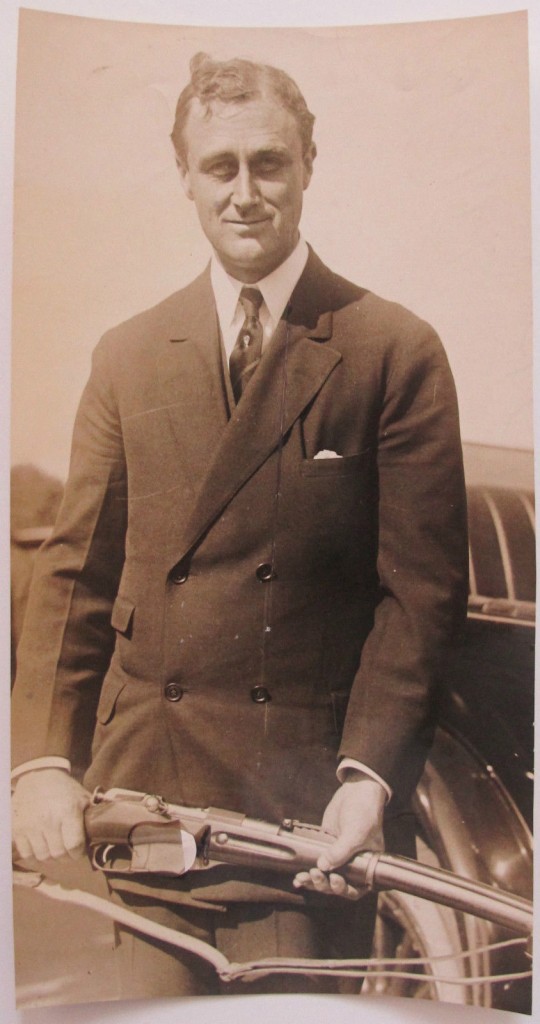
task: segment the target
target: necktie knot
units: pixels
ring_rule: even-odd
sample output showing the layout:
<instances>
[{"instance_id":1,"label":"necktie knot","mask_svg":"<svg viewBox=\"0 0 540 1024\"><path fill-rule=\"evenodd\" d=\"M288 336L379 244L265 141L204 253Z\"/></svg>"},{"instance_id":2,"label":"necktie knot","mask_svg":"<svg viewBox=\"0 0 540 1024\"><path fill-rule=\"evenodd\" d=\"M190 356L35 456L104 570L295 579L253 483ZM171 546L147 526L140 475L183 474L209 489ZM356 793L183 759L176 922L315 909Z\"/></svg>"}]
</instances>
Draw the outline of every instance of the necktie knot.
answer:
<instances>
[{"instance_id":1,"label":"necktie knot","mask_svg":"<svg viewBox=\"0 0 540 1024\"><path fill-rule=\"evenodd\" d=\"M250 287L243 287L240 293L239 300L247 319L258 318L259 311L263 301L263 296L259 289Z\"/></svg>"}]
</instances>

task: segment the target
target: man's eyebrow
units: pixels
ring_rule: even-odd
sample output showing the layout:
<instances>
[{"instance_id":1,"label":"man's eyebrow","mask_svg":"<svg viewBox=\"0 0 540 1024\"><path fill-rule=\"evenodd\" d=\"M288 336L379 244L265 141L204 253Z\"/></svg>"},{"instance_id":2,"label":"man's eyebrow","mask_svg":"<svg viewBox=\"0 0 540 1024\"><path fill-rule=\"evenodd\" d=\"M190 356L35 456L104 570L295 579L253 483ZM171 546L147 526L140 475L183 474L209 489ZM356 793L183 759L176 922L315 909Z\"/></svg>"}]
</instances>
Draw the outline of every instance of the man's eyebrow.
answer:
<instances>
[{"instance_id":1,"label":"man's eyebrow","mask_svg":"<svg viewBox=\"0 0 540 1024\"><path fill-rule=\"evenodd\" d=\"M283 145L270 145L268 146L262 147L254 152L252 158L256 159L260 156L266 157L269 156L289 156L289 148Z\"/></svg>"}]
</instances>

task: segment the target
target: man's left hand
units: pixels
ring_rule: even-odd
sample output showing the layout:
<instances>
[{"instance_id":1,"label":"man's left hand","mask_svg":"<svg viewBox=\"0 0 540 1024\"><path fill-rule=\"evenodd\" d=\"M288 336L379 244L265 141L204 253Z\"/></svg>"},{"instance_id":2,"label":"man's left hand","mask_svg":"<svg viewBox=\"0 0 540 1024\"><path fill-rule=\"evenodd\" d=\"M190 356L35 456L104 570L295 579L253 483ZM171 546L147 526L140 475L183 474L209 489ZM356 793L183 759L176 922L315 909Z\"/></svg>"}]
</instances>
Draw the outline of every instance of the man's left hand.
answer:
<instances>
[{"instance_id":1,"label":"man's left hand","mask_svg":"<svg viewBox=\"0 0 540 1024\"><path fill-rule=\"evenodd\" d=\"M334 869L348 862L361 850L380 851L384 849L382 825L383 813L386 800L386 792L378 782L358 772L346 780L332 798L325 811L322 822L322 829L336 837L320 857L315 868L297 874L293 882L295 888L304 888L319 892L336 895L351 899L357 899L365 892L349 885L342 875L335 873Z\"/></svg>"}]
</instances>

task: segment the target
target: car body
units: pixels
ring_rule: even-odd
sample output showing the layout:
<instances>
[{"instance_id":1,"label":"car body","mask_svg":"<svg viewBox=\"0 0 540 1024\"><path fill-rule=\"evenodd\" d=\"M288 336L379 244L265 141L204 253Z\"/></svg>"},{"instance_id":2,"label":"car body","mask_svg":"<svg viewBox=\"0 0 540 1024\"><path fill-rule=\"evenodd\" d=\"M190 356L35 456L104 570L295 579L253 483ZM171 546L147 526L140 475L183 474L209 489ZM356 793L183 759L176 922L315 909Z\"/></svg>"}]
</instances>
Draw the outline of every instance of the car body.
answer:
<instances>
[{"instance_id":1,"label":"car body","mask_svg":"<svg viewBox=\"0 0 540 1024\"><path fill-rule=\"evenodd\" d=\"M425 862L530 899L532 895L532 861L535 596L535 532L532 453L465 445L470 547L470 589L466 630L445 665L438 732L415 798L418 857ZM530 970L530 958L523 944L476 954L474 950L515 937L500 927L441 906L428 908L425 901L395 893L381 897L379 949L389 949L388 929L394 929L394 947L402 955L456 957L426 968L422 983L409 983L405 994L530 1013L531 999L530 980L470 982L472 978ZM403 982L380 984L379 992L404 994ZM436 984L429 982L429 976L441 973L450 980Z\"/></svg>"}]
</instances>

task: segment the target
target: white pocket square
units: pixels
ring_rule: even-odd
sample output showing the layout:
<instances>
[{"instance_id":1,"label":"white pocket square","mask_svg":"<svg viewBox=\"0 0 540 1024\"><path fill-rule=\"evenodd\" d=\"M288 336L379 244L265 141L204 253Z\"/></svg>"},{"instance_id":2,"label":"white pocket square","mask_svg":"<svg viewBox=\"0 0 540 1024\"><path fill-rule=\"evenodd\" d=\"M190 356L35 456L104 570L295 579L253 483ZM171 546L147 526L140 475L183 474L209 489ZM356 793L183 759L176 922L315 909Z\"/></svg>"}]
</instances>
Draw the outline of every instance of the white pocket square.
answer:
<instances>
[{"instance_id":1,"label":"white pocket square","mask_svg":"<svg viewBox=\"0 0 540 1024\"><path fill-rule=\"evenodd\" d=\"M316 459L339 459L343 457L336 452L331 450L324 449L319 451L314 457Z\"/></svg>"}]
</instances>

